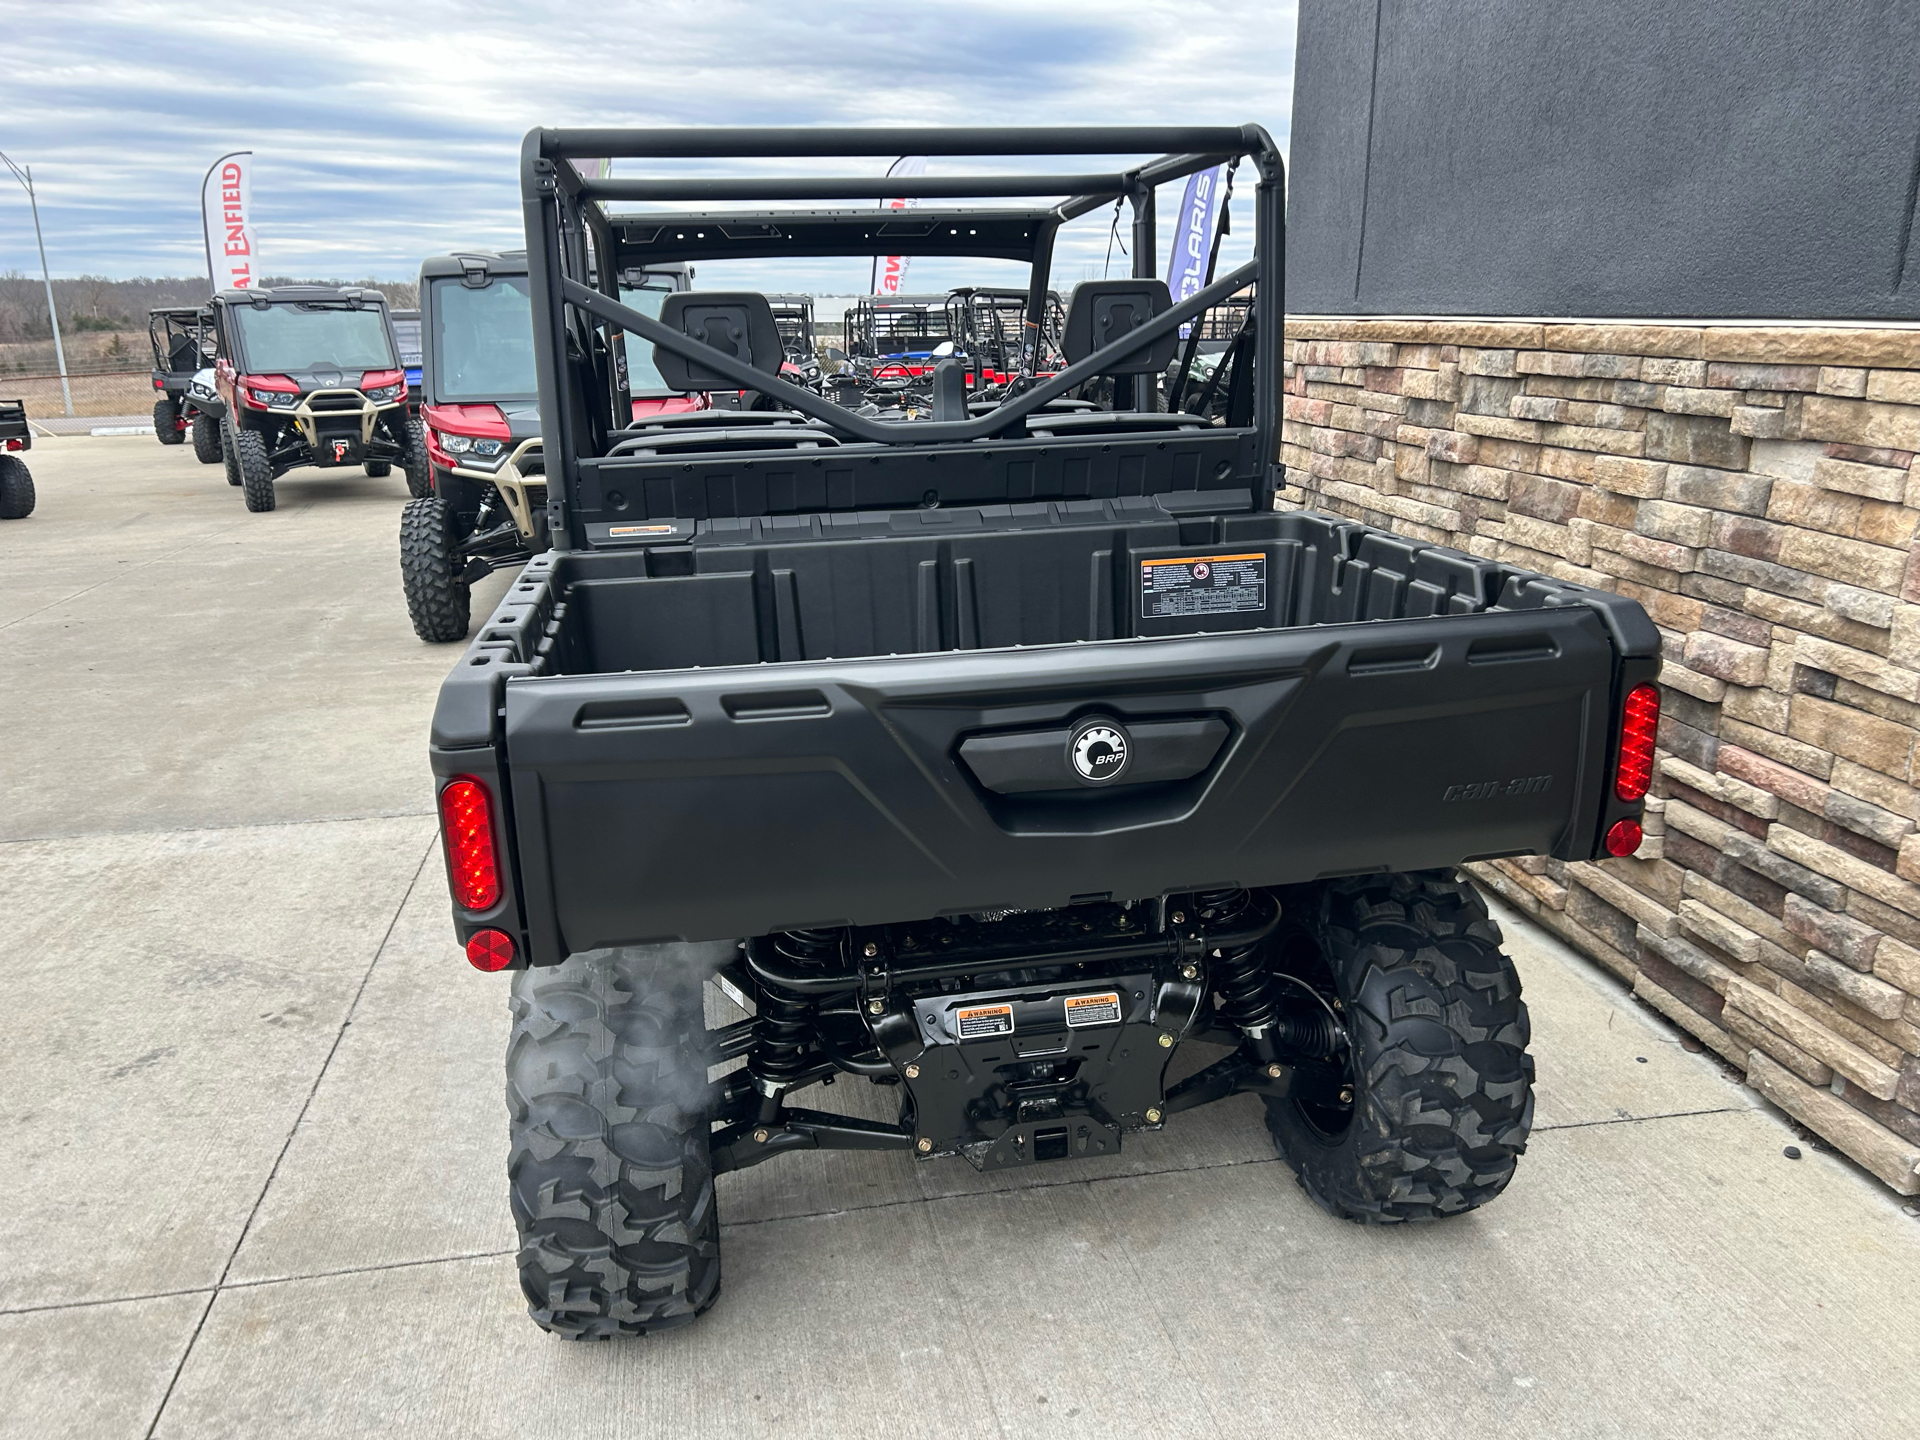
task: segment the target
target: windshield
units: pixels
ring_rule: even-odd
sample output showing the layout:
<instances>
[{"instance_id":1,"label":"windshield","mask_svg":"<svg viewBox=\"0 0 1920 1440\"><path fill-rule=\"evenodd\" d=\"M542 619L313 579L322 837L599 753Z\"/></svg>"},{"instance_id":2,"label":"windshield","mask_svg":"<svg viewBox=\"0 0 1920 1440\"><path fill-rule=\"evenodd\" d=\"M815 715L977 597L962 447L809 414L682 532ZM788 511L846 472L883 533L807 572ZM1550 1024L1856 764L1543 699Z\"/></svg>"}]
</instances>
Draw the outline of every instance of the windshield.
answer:
<instances>
[{"instance_id":1,"label":"windshield","mask_svg":"<svg viewBox=\"0 0 1920 1440\"><path fill-rule=\"evenodd\" d=\"M632 396L678 394L666 385L655 364L652 344L631 336L632 343L627 344L629 389ZM665 286L629 287L622 285L620 292L621 303L651 318L658 320L666 295L672 292Z\"/></svg>"},{"instance_id":2,"label":"windshield","mask_svg":"<svg viewBox=\"0 0 1920 1440\"><path fill-rule=\"evenodd\" d=\"M433 281L434 403L461 403L533 399L537 392L528 283L526 276L498 275L485 288L472 288L457 278Z\"/></svg>"},{"instance_id":3,"label":"windshield","mask_svg":"<svg viewBox=\"0 0 1920 1440\"><path fill-rule=\"evenodd\" d=\"M241 334L247 368L254 373L280 373L319 370L361 371L399 368L390 342L384 309L376 305L358 310L304 303L259 306L236 304L228 309Z\"/></svg>"}]
</instances>

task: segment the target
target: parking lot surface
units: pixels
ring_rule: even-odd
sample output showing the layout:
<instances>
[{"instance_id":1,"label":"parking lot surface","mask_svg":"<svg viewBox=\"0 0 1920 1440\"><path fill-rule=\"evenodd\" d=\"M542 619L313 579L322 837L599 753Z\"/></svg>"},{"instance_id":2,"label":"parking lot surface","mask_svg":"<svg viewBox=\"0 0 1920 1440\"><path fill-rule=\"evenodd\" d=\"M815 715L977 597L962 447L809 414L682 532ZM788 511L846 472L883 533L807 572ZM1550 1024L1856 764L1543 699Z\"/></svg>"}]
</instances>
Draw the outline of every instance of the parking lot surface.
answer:
<instances>
[{"instance_id":1,"label":"parking lot surface","mask_svg":"<svg viewBox=\"0 0 1920 1440\"><path fill-rule=\"evenodd\" d=\"M0 1436L70 1436L1175 1435L1910 1435L1920 1350L1920 1221L1836 1156L1819 1153L1608 979L1526 922L1503 915L1532 1010L1540 1092L1534 1140L1509 1192L1485 1210L1433 1227L1366 1230L1326 1218L1277 1162L1251 1097L1195 1112L1115 1158L994 1175L893 1154L804 1154L721 1179L725 1292L697 1326L638 1343L569 1345L534 1328L517 1290L504 1178L506 979L470 970L452 942L424 748L434 691L458 652L415 640L399 593L395 538L404 482L298 471L280 481L278 511L251 516L220 472L149 438L50 438L31 452L40 508L0 528L0 903L16 1011L0 1061ZM814 1102L884 1116L888 1097L849 1078ZM507 582L496 575L475 597L481 615Z\"/></svg>"}]
</instances>

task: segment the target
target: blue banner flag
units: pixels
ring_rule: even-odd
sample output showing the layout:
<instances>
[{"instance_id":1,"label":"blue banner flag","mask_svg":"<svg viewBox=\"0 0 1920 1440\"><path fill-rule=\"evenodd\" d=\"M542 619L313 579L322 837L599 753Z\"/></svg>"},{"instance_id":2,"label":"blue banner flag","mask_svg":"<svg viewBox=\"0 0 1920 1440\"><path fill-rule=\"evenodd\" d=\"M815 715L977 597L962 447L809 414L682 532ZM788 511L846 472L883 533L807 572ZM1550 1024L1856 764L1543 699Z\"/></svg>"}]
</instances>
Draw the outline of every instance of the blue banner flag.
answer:
<instances>
[{"instance_id":1,"label":"blue banner flag","mask_svg":"<svg viewBox=\"0 0 1920 1440\"><path fill-rule=\"evenodd\" d=\"M1221 165L1199 171L1188 177L1181 208L1175 226L1167 274L1169 290L1176 305L1205 287L1210 254L1219 217L1220 196L1224 186L1226 167ZM1181 327L1181 336L1185 337L1190 329L1190 325Z\"/></svg>"}]
</instances>

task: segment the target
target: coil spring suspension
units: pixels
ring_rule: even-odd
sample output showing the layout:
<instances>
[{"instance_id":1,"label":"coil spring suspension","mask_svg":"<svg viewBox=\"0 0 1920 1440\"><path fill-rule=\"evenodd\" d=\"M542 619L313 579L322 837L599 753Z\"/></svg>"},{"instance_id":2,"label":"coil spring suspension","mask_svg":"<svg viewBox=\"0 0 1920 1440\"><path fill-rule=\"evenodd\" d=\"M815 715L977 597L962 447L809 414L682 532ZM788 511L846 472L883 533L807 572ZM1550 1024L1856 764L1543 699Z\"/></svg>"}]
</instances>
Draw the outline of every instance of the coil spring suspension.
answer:
<instances>
[{"instance_id":1,"label":"coil spring suspension","mask_svg":"<svg viewBox=\"0 0 1920 1440\"><path fill-rule=\"evenodd\" d=\"M1221 1000L1221 1014L1241 1031L1255 1060L1265 1063L1277 1059L1273 1033L1276 1011L1264 962L1258 943L1214 952L1212 983ZM1194 897L1203 923L1208 929L1230 929L1246 917L1252 907L1251 893L1243 889L1202 892Z\"/></svg>"},{"instance_id":2,"label":"coil spring suspension","mask_svg":"<svg viewBox=\"0 0 1920 1440\"><path fill-rule=\"evenodd\" d=\"M815 1033L815 999L763 982L759 986L754 1046L750 1054L749 1067L761 1096L759 1122L771 1123L778 1118L784 1091L807 1071L807 1053ZM809 968L824 969L840 961L842 932L837 930L804 930L781 933L772 938L775 951L783 958Z\"/></svg>"}]
</instances>

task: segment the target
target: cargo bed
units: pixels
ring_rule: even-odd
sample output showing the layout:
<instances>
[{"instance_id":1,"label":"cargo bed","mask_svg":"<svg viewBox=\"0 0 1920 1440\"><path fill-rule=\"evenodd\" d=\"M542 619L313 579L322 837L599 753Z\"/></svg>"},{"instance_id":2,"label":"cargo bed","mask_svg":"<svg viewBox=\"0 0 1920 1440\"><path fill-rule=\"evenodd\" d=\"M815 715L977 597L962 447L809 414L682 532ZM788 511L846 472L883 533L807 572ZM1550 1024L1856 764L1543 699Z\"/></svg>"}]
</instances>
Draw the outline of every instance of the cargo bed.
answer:
<instances>
[{"instance_id":1,"label":"cargo bed","mask_svg":"<svg viewBox=\"0 0 1920 1440\"><path fill-rule=\"evenodd\" d=\"M1631 602L1319 514L1263 511L1225 494L1186 493L997 506L702 521L644 549L556 552L531 562L443 691L433 741L440 775L477 774L506 794L519 868L491 918L524 928L536 964L600 945L702 939L1294 882L1532 852L1585 859L1622 807L1606 800L1619 696L1657 670L1657 632ZM1132 745L1128 773L1095 787L1074 776L1067 747L1089 718L1117 721Z\"/></svg>"}]
</instances>

